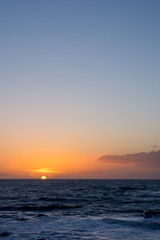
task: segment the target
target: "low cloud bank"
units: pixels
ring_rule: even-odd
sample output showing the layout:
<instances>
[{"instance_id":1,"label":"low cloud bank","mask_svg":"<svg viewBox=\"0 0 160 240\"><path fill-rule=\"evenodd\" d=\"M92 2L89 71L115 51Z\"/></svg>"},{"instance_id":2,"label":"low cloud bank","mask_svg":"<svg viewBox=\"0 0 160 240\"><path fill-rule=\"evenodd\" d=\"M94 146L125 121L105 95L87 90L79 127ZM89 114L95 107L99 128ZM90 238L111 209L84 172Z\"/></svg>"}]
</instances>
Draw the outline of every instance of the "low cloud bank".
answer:
<instances>
[{"instance_id":1,"label":"low cloud bank","mask_svg":"<svg viewBox=\"0 0 160 240\"><path fill-rule=\"evenodd\" d=\"M141 165L139 166L148 167L160 167L160 150L156 151L152 151L147 153L146 152L142 152L133 154L119 155L107 155L101 156L98 160L99 162L110 163L130 164Z\"/></svg>"}]
</instances>

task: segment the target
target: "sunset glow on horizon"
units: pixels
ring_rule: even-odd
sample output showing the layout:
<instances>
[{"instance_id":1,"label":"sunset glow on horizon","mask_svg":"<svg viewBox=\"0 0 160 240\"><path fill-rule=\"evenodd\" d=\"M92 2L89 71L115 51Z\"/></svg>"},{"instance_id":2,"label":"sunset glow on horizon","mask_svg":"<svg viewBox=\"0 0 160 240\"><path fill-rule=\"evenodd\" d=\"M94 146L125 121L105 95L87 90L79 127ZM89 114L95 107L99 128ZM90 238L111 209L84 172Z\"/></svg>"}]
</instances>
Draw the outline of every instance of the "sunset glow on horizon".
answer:
<instances>
[{"instance_id":1,"label":"sunset glow on horizon","mask_svg":"<svg viewBox=\"0 0 160 240\"><path fill-rule=\"evenodd\" d=\"M2 0L0 11L1 33L0 96L1 119L0 160L0 179L6 179L10 178L17 179L38 179L46 175L48 179L73 178L118 178L160 178L159 168L160 164L160 110L159 51L160 34L159 27L160 17L159 13L160 7L160 1L104 1L72 1L21 1L17 0L9 2Z\"/></svg>"}]
</instances>

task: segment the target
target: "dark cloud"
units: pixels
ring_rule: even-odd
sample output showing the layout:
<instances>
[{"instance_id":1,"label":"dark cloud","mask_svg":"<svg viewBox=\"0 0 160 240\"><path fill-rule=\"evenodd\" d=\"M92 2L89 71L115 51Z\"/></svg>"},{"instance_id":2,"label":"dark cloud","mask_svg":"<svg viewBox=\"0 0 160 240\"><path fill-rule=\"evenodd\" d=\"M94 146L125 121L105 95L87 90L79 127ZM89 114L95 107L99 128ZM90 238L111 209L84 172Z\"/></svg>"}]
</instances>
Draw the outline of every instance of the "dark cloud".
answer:
<instances>
[{"instance_id":1,"label":"dark cloud","mask_svg":"<svg viewBox=\"0 0 160 240\"><path fill-rule=\"evenodd\" d=\"M99 158L98 160L99 162L112 163L130 164L141 165L139 166L148 167L160 167L160 150L158 151L153 151L146 153L147 152L142 152L133 154L119 155L105 155Z\"/></svg>"}]
</instances>

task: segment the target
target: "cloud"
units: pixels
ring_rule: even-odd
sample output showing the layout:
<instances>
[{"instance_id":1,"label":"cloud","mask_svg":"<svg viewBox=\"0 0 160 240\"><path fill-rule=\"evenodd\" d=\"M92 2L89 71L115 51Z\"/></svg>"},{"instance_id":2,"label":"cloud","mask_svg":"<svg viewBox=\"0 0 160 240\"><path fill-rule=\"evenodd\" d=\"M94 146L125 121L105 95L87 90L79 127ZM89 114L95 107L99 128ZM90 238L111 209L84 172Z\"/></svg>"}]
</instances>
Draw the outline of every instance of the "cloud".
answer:
<instances>
[{"instance_id":1,"label":"cloud","mask_svg":"<svg viewBox=\"0 0 160 240\"><path fill-rule=\"evenodd\" d=\"M160 166L160 150L158 151L153 151L146 153L147 152L142 152L133 154L119 155L107 155L101 156L98 160L99 162L110 163L130 164L133 164L144 167L154 167L159 168Z\"/></svg>"},{"instance_id":2,"label":"cloud","mask_svg":"<svg viewBox=\"0 0 160 240\"><path fill-rule=\"evenodd\" d=\"M30 169L30 171L40 173L53 173L56 171L54 169L50 168L42 168L38 169Z\"/></svg>"},{"instance_id":3,"label":"cloud","mask_svg":"<svg viewBox=\"0 0 160 240\"><path fill-rule=\"evenodd\" d=\"M153 145L153 148L157 148L158 146L157 145Z\"/></svg>"}]
</instances>

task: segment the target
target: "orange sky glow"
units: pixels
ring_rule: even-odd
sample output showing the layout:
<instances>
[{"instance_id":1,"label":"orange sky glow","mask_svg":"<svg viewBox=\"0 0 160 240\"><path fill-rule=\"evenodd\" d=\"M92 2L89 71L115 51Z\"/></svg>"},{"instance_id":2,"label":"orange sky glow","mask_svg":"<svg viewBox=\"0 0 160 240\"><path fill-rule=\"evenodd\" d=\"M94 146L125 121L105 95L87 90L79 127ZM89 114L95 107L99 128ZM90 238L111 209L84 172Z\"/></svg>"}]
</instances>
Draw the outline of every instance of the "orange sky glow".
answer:
<instances>
[{"instance_id":1,"label":"orange sky glow","mask_svg":"<svg viewBox=\"0 0 160 240\"><path fill-rule=\"evenodd\" d=\"M160 158L159 152L160 146L160 96L159 92L160 88L159 48L160 36L159 26L160 18L158 1L89 1L41 1L37 5L37 1L2 1L0 12L1 32L0 51L1 55L0 78L0 179L7 178L39 179L44 175L47 179L74 178L117 178L160 178L159 166Z\"/></svg>"}]
</instances>

